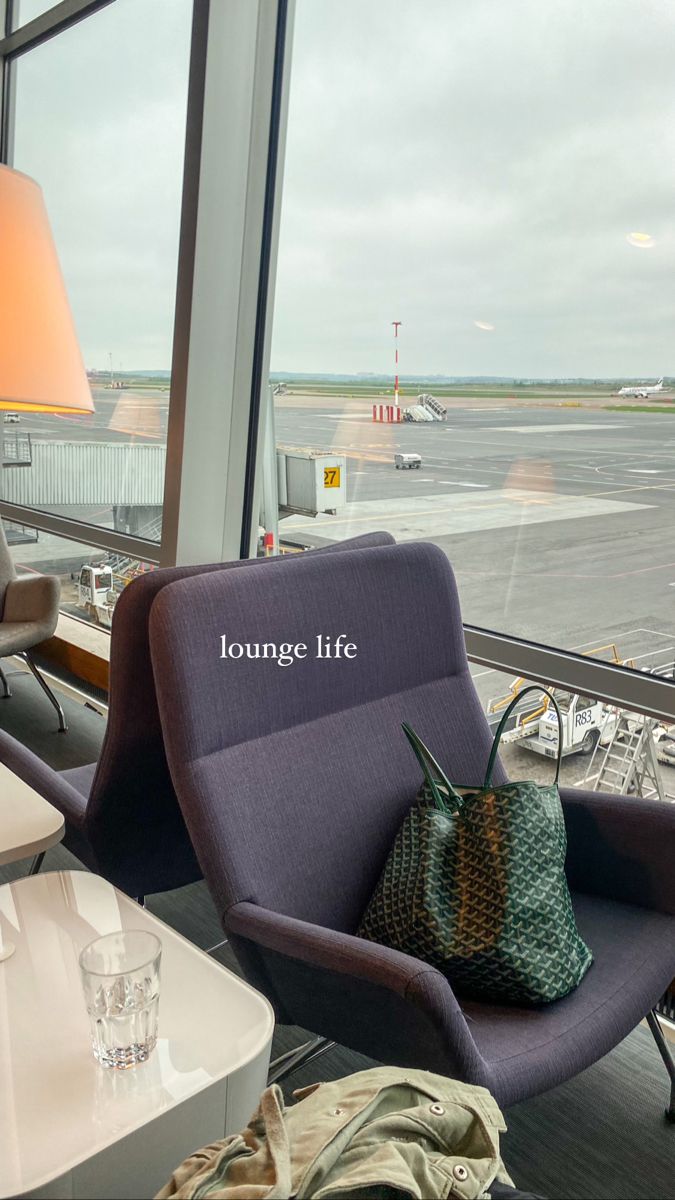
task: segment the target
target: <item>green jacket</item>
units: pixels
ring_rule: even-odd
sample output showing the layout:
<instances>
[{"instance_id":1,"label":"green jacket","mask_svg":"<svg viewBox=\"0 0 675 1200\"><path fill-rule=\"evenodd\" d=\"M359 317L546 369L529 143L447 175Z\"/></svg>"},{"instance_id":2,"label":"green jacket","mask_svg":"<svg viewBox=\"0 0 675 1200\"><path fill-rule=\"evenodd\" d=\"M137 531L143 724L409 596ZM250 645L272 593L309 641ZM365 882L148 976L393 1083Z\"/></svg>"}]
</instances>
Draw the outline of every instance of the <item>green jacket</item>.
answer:
<instances>
[{"instance_id":1,"label":"green jacket","mask_svg":"<svg viewBox=\"0 0 675 1200\"><path fill-rule=\"evenodd\" d=\"M488 1196L493 1180L511 1184L499 1154L499 1133L506 1128L501 1112L487 1090L421 1071L380 1067L327 1083L317 1084L294 1093L299 1102L286 1110L280 1089L276 1085L267 1089L246 1130L202 1149L181 1164L155 1200L195 1200L202 1197L236 1200L306 1198L352 1198L432 1200L456 1196L468 1200Z\"/></svg>"}]
</instances>

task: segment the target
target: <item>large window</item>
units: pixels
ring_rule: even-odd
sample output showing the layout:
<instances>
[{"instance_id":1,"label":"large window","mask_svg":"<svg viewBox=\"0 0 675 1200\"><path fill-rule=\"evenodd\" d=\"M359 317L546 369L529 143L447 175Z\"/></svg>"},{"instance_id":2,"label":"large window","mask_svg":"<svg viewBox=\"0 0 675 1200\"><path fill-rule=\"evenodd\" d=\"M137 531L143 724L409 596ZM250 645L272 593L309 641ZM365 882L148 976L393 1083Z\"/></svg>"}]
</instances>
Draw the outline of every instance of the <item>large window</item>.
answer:
<instances>
[{"instance_id":1,"label":"large window","mask_svg":"<svg viewBox=\"0 0 675 1200\"><path fill-rule=\"evenodd\" d=\"M43 188L95 404L94 415L74 417L27 414L5 429L5 442L20 436L29 448L20 470L4 469L1 499L160 542L171 366L192 8L189 0L120 0L22 54L13 61L13 165L36 179ZM20 6L20 20L47 5Z\"/></svg>"},{"instance_id":2,"label":"large window","mask_svg":"<svg viewBox=\"0 0 675 1200\"><path fill-rule=\"evenodd\" d=\"M298 0L272 354L277 444L345 456L347 495L335 514L298 512L281 520L278 536L310 543L385 527L398 539L429 538L444 548L457 574L464 618L473 625L580 652L614 644L620 661L646 668L672 666L675 641L675 570L671 548L675 498L675 360L672 355L674 239L672 208L675 90L668 83L675 42L671 6L659 0L482 0L476 2L359 0Z\"/></svg>"},{"instance_id":3,"label":"large window","mask_svg":"<svg viewBox=\"0 0 675 1200\"><path fill-rule=\"evenodd\" d=\"M68 615L110 629L115 605L124 588L135 578L156 568L156 564L143 561L93 547L86 547L77 542L42 531L17 526L9 522L3 522L5 532L17 574L36 573L58 576L61 590L60 610Z\"/></svg>"}]
</instances>

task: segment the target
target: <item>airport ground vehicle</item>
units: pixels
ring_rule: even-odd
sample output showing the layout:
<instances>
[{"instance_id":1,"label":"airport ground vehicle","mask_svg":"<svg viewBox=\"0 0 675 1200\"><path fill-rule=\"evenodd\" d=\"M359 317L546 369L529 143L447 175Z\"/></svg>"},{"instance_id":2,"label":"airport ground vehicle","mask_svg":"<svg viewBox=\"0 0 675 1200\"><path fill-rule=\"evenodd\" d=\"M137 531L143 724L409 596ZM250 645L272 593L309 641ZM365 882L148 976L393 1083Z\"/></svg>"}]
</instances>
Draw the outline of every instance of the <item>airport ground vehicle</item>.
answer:
<instances>
[{"instance_id":1,"label":"airport ground vehicle","mask_svg":"<svg viewBox=\"0 0 675 1200\"><path fill-rule=\"evenodd\" d=\"M4 423L20 423L20 417L18 413L11 411L7 411L4 416Z\"/></svg>"},{"instance_id":2,"label":"airport ground vehicle","mask_svg":"<svg viewBox=\"0 0 675 1200\"><path fill-rule=\"evenodd\" d=\"M85 610L93 622L111 628L115 603L124 589L135 577L155 568L149 564L144 564L132 559L111 555L107 560L96 564L86 564L81 568L77 583L77 606Z\"/></svg>"},{"instance_id":3,"label":"airport ground vehicle","mask_svg":"<svg viewBox=\"0 0 675 1200\"><path fill-rule=\"evenodd\" d=\"M625 712L600 700L554 689L553 694L559 706L562 723L562 755L592 754L598 746L609 749L615 737L623 744L636 738L646 721L642 714ZM516 712L511 728L507 729L502 739L506 743L520 742L536 753L552 758L556 757L558 748L558 718L547 696L536 697ZM653 722L649 723L657 761L675 767L675 727ZM490 700L486 707L488 718L496 721L496 716L526 684L526 680L520 677L512 681L508 694ZM635 660L622 660L614 643L586 652L591 656L599 656L621 665L636 666ZM653 663L640 669L670 677L674 668L670 655L667 664Z\"/></svg>"},{"instance_id":4,"label":"airport ground vehicle","mask_svg":"<svg viewBox=\"0 0 675 1200\"><path fill-rule=\"evenodd\" d=\"M422 461L420 454L410 453L396 453L394 457L394 462L397 469L419 469Z\"/></svg>"},{"instance_id":5,"label":"airport ground vehicle","mask_svg":"<svg viewBox=\"0 0 675 1200\"><path fill-rule=\"evenodd\" d=\"M608 746L615 732L618 719L618 711L600 701L555 689L553 693L560 709L563 736L562 751L563 756L574 754L591 754L598 742ZM553 707L546 697L539 704L529 710L525 708L518 713L514 727L503 735L504 742L513 742L527 739L527 748L547 757L555 757L558 749L558 719Z\"/></svg>"},{"instance_id":6,"label":"airport ground vehicle","mask_svg":"<svg viewBox=\"0 0 675 1200\"><path fill-rule=\"evenodd\" d=\"M116 595L113 584L113 572L109 566L102 566L88 565L82 566L78 581L78 606L86 610L90 618L99 624L110 627L112 620L112 615L116 599Z\"/></svg>"}]
</instances>

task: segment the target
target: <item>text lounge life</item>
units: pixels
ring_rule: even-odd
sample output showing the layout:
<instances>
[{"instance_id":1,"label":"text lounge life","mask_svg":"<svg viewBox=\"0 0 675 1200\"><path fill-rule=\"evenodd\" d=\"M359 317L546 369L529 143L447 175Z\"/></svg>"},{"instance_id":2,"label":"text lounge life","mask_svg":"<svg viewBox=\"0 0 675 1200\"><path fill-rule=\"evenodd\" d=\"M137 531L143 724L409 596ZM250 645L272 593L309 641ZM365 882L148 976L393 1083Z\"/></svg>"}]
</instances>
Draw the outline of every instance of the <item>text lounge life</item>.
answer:
<instances>
[{"instance_id":1,"label":"text lounge life","mask_svg":"<svg viewBox=\"0 0 675 1200\"><path fill-rule=\"evenodd\" d=\"M309 645L303 642L293 643L287 642L277 643L271 642L257 643L230 641L224 633L220 640L221 647L220 658L234 660L245 659L274 659L280 667L291 666L296 660L307 659L309 652ZM313 642L313 657L317 659L354 659L357 654L357 645L353 642L347 641L347 633L334 636L323 634L317 634Z\"/></svg>"}]
</instances>

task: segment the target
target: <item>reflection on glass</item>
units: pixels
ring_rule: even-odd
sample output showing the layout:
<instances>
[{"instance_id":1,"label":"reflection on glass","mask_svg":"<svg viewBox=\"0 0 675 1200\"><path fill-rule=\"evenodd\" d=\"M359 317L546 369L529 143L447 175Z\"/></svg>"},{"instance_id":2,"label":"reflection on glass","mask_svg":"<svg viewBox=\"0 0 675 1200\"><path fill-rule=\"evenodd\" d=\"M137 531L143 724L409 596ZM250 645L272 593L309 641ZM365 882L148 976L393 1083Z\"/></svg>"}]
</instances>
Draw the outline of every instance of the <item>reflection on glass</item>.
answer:
<instances>
[{"instance_id":1,"label":"reflection on glass","mask_svg":"<svg viewBox=\"0 0 675 1200\"><path fill-rule=\"evenodd\" d=\"M117 0L15 60L14 166L37 179L43 189L96 408L93 415L70 418L28 413L13 429L28 447L20 471L4 472L2 496L8 500L152 540L160 540L168 412L192 7L191 0L161 0L161 21L157 20L157 0Z\"/></svg>"},{"instance_id":2,"label":"reflection on glass","mask_svg":"<svg viewBox=\"0 0 675 1200\"><path fill-rule=\"evenodd\" d=\"M56 0L13 0L12 9L12 28L16 29L26 24L55 6Z\"/></svg>"},{"instance_id":3,"label":"reflection on glass","mask_svg":"<svg viewBox=\"0 0 675 1200\"><path fill-rule=\"evenodd\" d=\"M346 494L334 513L324 494L266 497L259 521L265 532L278 522L279 544L317 545L381 528L399 540L431 539L445 551L456 573L464 619L471 624L575 651L615 641L622 658L656 671L675 644L675 574L669 549L675 513L675 399L670 278L675 268L668 148L672 139L670 107L665 98L675 40L671 9L659 0L612 0L610 26L606 6L578 0L513 0L457 5L427 0L421 22L418 7L400 1L298 0L271 361L276 447L343 456ZM393 316L401 320L399 391L390 331ZM392 109L392 64L398 64L395 104ZM413 454L420 468L401 469Z\"/></svg>"},{"instance_id":4,"label":"reflection on glass","mask_svg":"<svg viewBox=\"0 0 675 1200\"><path fill-rule=\"evenodd\" d=\"M651 248L656 244L654 238L649 234L642 232L631 232L627 237L627 241L633 246L644 249Z\"/></svg>"},{"instance_id":5,"label":"reflection on glass","mask_svg":"<svg viewBox=\"0 0 675 1200\"><path fill-rule=\"evenodd\" d=\"M562 750L561 785L605 792L640 795L645 799L675 800L675 724L667 725L633 712L619 709L596 698L583 696L556 688L551 691L560 711L562 726ZM554 708L546 694L530 693L522 698L510 716L500 746L500 756L509 777L513 779L532 778L539 782L550 779L559 744L560 728ZM508 705L522 693L531 681L522 677L511 678L500 672L472 666L474 683L493 734ZM616 646L603 646L587 652L605 661L621 662ZM665 655L659 674L673 679L674 662ZM623 663L639 667L640 663Z\"/></svg>"},{"instance_id":6,"label":"reflection on glass","mask_svg":"<svg viewBox=\"0 0 675 1200\"><path fill-rule=\"evenodd\" d=\"M61 584L61 612L109 629L111 625L115 606L124 589L135 577L157 568L153 564L94 548L87 548L78 543L53 535L31 530L25 540L10 543L14 564L18 573L38 573L58 576Z\"/></svg>"}]
</instances>

